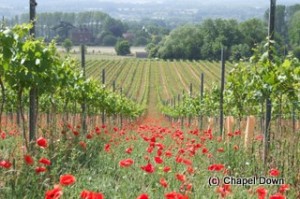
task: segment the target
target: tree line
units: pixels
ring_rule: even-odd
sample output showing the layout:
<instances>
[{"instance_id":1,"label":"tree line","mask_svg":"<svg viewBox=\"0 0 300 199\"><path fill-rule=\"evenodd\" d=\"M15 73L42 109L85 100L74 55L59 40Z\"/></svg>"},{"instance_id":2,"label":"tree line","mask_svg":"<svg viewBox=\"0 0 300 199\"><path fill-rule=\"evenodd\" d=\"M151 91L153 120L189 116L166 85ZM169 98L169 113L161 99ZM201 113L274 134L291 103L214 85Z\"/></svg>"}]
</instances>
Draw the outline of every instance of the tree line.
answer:
<instances>
[{"instance_id":1,"label":"tree line","mask_svg":"<svg viewBox=\"0 0 300 199\"><path fill-rule=\"evenodd\" d=\"M159 42L164 35L169 33L169 29L166 23L160 20L150 19L144 19L138 22L127 22L112 18L112 17L105 13L100 11L89 11L91 12L69 13L60 12L48 13L37 13L36 30L36 37L43 37L46 41L50 41L55 38L60 44L66 39L70 39L75 44L79 44L83 43L91 45L114 46L118 40L124 39L129 41L130 45L139 46L144 46L151 42L155 43ZM16 24L27 23L29 18L28 14L23 14L6 21L10 27Z\"/></svg>"},{"instance_id":2,"label":"tree line","mask_svg":"<svg viewBox=\"0 0 300 199\"><path fill-rule=\"evenodd\" d=\"M166 59L198 59L219 60L221 48L225 48L227 53L227 59L235 60L239 60L243 58L249 58L253 53L253 49L260 46L262 48L267 35L268 28L267 25L267 18L269 11L267 10L263 19L250 19L242 22L232 19L207 19L199 24L190 24L184 25L175 29L158 44L149 43L147 49L151 57L158 57ZM277 5L276 18L276 48L279 54L285 55L292 50L297 57L300 57L300 4L290 6Z\"/></svg>"},{"instance_id":3,"label":"tree line","mask_svg":"<svg viewBox=\"0 0 300 199\"><path fill-rule=\"evenodd\" d=\"M65 13L61 12L49 13L41 13L37 15L36 36L43 37L46 41L50 41L55 37L57 42L62 44L66 39L70 39L74 44L79 44L84 43L90 45L115 46L124 40L127 40L130 46L146 46L149 57L157 57L165 59L197 59L218 60L220 56L220 51L222 47L226 48L226 59L239 60L243 58L249 58L253 53L253 49L258 46L262 46L267 34L268 9L260 20L255 18L240 22L234 19L207 19L197 24L189 24L183 25L171 30L171 25L163 20L151 19L144 19L140 21L123 21L113 18L107 14L99 11L95 11L76 13ZM291 51L298 57L300 57L300 4L289 6L278 5L276 11L276 43L278 52L284 55ZM27 13L6 21L10 25L27 22L29 17Z\"/></svg>"}]
</instances>

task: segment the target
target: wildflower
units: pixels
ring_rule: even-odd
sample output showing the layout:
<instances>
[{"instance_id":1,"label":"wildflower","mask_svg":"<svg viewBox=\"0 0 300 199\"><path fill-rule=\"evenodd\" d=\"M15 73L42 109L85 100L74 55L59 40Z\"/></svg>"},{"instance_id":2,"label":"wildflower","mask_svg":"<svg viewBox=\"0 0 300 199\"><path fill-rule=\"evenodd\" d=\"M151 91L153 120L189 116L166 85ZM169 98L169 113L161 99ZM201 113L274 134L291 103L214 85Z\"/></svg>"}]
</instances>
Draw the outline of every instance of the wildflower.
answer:
<instances>
[{"instance_id":1,"label":"wildflower","mask_svg":"<svg viewBox=\"0 0 300 199\"><path fill-rule=\"evenodd\" d=\"M260 187L256 189L256 191L258 195L258 199L265 199L265 198L267 194L267 190L263 187Z\"/></svg>"},{"instance_id":2,"label":"wildflower","mask_svg":"<svg viewBox=\"0 0 300 199\"><path fill-rule=\"evenodd\" d=\"M101 193L94 192L86 190L83 190L80 195L80 198L83 199L104 199L104 195Z\"/></svg>"},{"instance_id":3,"label":"wildflower","mask_svg":"<svg viewBox=\"0 0 300 199\"><path fill-rule=\"evenodd\" d=\"M6 137L6 133L5 132L1 132L0 136L2 140L3 138L3 141Z\"/></svg>"},{"instance_id":4,"label":"wildflower","mask_svg":"<svg viewBox=\"0 0 300 199\"><path fill-rule=\"evenodd\" d=\"M8 169L13 165L8 161L2 160L0 163L0 167L2 167Z\"/></svg>"},{"instance_id":5,"label":"wildflower","mask_svg":"<svg viewBox=\"0 0 300 199\"><path fill-rule=\"evenodd\" d=\"M150 163L146 164L148 165L142 166L141 165L141 169L147 172L148 173L153 173L155 171L155 167Z\"/></svg>"},{"instance_id":6,"label":"wildflower","mask_svg":"<svg viewBox=\"0 0 300 199\"><path fill-rule=\"evenodd\" d=\"M224 169L226 167L222 164L213 164L209 166L208 169L210 171L220 171Z\"/></svg>"},{"instance_id":7,"label":"wildflower","mask_svg":"<svg viewBox=\"0 0 300 199\"><path fill-rule=\"evenodd\" d=\"M154 158L155 162L158 164L162 164L163 163L163 159L161 157L157 156L155 157Z\"/></svg>"},{"instance_id":8,"label":"wildflower","mask_svg":"<svg viewBox=\"0 0 300 199\"><path fill-rule=\"evenodd\" d=\"M168 166L165 166L163 170L163 171L167 173L168 172L172 169Z\"/></svg>"},{"instance_id":9,"label":"wildflower","mask_svg":"<svg viewBox=\"0 0 300 199\"><path fill-rule=\"evenodd\" d=\"M80 141L79 144L82 148L82 149L86 150L87 145L84 141Z\"/></svg>"},{"instance_id":10,"label":"wildflower","mask_svg":"<svg viewBox=\"0 0 300 199\"><path fill-rule=\"evenodd\" d=\"M168 185L167 181L163 178L161 178L160 181L161 187L162 185L165 189Z\"/></svg>"},{"instance_id":11,"label":"wildflower","mask_svg":"<svg viewBox=\"0 0 300 199\"><path fill-rule=\"evenodd\" d=\"M65 175L60 176L60 184L63 185L67 186L70 185L74 184L76 181L75 177L74 176L69 174L65 174Z\"/></svg>"},{"instance_id":12,"label":"wildflower","mask_svg":"<svg viewBox=\"0 0 300 199\"><path fill-rule=\"evenodd\" d=\"M90 133L86 135L87 140L88 139L92 139L93 135Z\"/></svg>"},{"instance_id":13,"label":"wildflower","mask_svg":"<svg viewBox=\"0 0 300 199\"><path fill-rule=\"evenodd\" d=\"M129 158L130 159L125 159L120 161L119 164L119 166L124 168L125 167L129 167L135 162L133 160Z\"/></svg>"},{"instance_id":14,"label":"wildflower","mask_svg":"<svg viewBox=\"0 0 300 199\"><path fill-rule=\"evenodd\" d=\"M280 193L275 193L277 194L271 195L269 199L286 199L286 197Z\"/></svg>"},{"instance_id":15,"label":"wildflower","mask_svg":"<svg viewBox=\"0 0 300 199\"><path fill-rule=\"evenodd\" d=\"M45 158L41 158L39 161L39 163L41 163L45 165L51 165L51 161L49 159Z\"/></svg>"},{"instance_id":16,"label":"wildflower","mask_svg":"<svg viewBox=\"0 0 300 199\"><path fill-rule=\"evenodd\" d=\"M165 154L167 157L172 157L172 152L170 151L166 151Z\"/></svg>"},{"instance_id":17,"label":"wildflower","mask_svg":"<svg viewBox=\"0 0 300 199\"><path fill-rule=\"evenodd\" d=\"M105 144L104 149L107 153L108 152L110 151L110 144Z\"/></svg>"},{"instance_id":18,"label":"wildflower","mask_svg":"<svg viewBox=\"0 0 300 199\"><path fill-rule=\"evenodd\" d=\"M48 190L45 194L45 199L59 199L62 195L63 193L61 187L57 185L56 186L55 184L54 189Z\"/></svg>"},{"instance_id":19,"label":"wildflower","mask_svg":"<svg viewBox=\"0 0 300 199\"><path fill-rule=\"evenodd\" d=\"M284 184L280 186L279 189L279 193L284 194L288 189L289 191L289 185L288 184Z\"/></svg>"},{"instance_id":20,"label":"wildflower","mask_svg":"<svg viewBox=\"0 0 300 199\"><path fill-rule=\"evenodd\" d=\"M149 199L149 196L146 194L144 193L140 195L136 198L139 199Z\"/></svg>"},{"instance_id":21,"label":"wildflower","mask_svg":"<svg viewBox=\"0 0 300 199\"><path fill-rule=\"evenodd\" d=\"M38 138L36 142L37 142L38 146L42 147L40 148L45 148L49 145L48 144L46 139L42 137Z\"/></svg>"},{"instance_id":22,"label":"wildflower","mask_svg":"<svg viewBox=\"0 0 300 199\"><path fill-rule=\"evenodd\" d=\"M125 151L127 154L131 154L133 150L133 149L134 148L130 147L125 150Z\"/></svg>"},{"instance_id":23,"label":"wildflower","mask_svg":"<svg viewBox=\"0 0 300 199\"><path fill-rule=\"evenodd\" d=\"M182 174L176 174L176 179L182 182L185 182L186 180L186 176Z\"/></svg>"},{"instance_id":24,"label":"wildflower","mask_svg":"<svg viewBox=\"0 0 300 199\"><path fill-rule=\"evenodd\" d=\"M223 185L218 187L216 191L220 194L222 198L224 198L229 194L231 193L231 186L229 184L225 184Z\"/></svg>"},{"instance_id":25,"label":"wildflower","mask_svg":"<svg viewBox=\"0 0 300 199\"><path fill-rule=\"evenodd\" d=\"M208 149L204 147L202 150L203 155L204 154L208 153Z\"/></svg>"},{"instance_id":26,"label":"wildflower","mask_svg":"<svg viewBox=\"0 0 300 199\"><path fill-rule=\"evenodd\" d=\"M24 155L24 160L27 165L33 165L34 163L34 162L33 158L29 155Z\"/></svg>"},{"instance_id":27,"label":"wildflower","mask_svg":"<svg viewBox=\"0 0 300 199\"><path fill-rule=\"evenodd\" d=\"M46 172L47 169L44 167L36 167L35 170L37 174L40 173Z\"/></svg>"},{"instance_id":28,"label":"wildflower","mask_svg":"<svg viewBox=\"0 0 300 199\"><path fill-rule=\"evenodd\" d=\"M280 173L280 171L276 169L272 168L271 170L270 168L269 175L271 176L275 176L275 177L279 175Z\"/></svg>"},{"instance_id":29,"label":"wildflower","mask_svg":"<svg viewBox=\"0 0 300 199\"><path fill-rule=\"evenodd\" d=\"M184 195L180 194L182 193L172 192L168 192L170 193L165 194L165 199L188 199L188 196Z\"/></svg>"}]
</instances>

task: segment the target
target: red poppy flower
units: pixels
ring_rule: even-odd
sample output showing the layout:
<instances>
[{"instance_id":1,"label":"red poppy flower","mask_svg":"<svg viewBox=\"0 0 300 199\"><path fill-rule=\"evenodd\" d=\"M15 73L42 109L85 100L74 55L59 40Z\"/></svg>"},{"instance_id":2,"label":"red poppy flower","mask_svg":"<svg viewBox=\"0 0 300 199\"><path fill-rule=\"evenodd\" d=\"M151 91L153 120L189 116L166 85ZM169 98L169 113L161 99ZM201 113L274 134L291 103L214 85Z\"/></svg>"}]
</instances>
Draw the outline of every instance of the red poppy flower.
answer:
<instances>
[{"instance_id":1,"label":"red poppy flower","mask_svg":"<svg viewBox=\"0 0 300 199\"><path fill-rule=\"evenodd\" d=\"M271 170L270 168L269 175L272 176L276 176L274 177L279 176L280 172L279 170L272 168Z\"/></svg>"},{"instance_id":2,"label":"red poppy flower","mask_svg":"<svg viewBox=\"0 0 300 199\"><path fill-rule=\"evenodd\" d=\"M104 149L107 153L108 152L110 151L110 144L105 144Z\"/></svg>"},{"instance_id":3,"label":"red poppy flower","mask_svg":"<svg viewBox=\"0 0 300 199\"><path fill-rule=\"evenodd\" d=\"M54 188L55 189L49 190L45 193L45 199L59 199L62 195L63 193L61 187L57 185L55 185Z\"/></svg>"},{"instance_id":4,"label":"red poppy flower","mask_svg":"<svg viewBox=\"0 0 300 199\"><path fill-rule=\"evenodd\" d=\"M208 153L208 149L204 147L202 150L203 155L204 154Z\"/></svg>"},{"instance_id":5,"label":"red poppy flower","mask_svg":"<svg viewBox=\"0 0 300 199\"><path fill-rule=\"evenodd\" d=\"M29 155L24 155L24 160L27 165L33 165L34 163L34 162L33 158Z\"/></svg>"},{"instance_id":6,"label":"red poppy flower","mask_svg":"<svg viewBox=\"0 0 300 199\"><path fill-rule=\"evenodd\" d=\"M165 189L168 185L167 181L163 178L161 178L160 181L161 187L162 185Z\"/></svg>"},{"instance_id":7,"label":"red poppy flower","mask_svg":"<svg viewBox=\"0 0 300 199\"><path fill-rule=\"evenodd\" d=\"M140 195L136 198L139 199L149 199L149 196L145 193L144 193Z\"/></svg>"},{"instance_id":8,"label":"red poppy flower","mask_svg":"<svg viewBox=\"0 0 300 199\"><path fill-rule=\"evenodd\" d=\"M256 190L256 191L258 195L258 199L265 199L265 198L267 194L267 190L263 187L258 187Z\"/></svg>"},{"instance_id":9,"label":"red poppy flower","mask_svg":"<svg viewBox=\"0 0 300 199\"><path fill-rule=\"evenodd\" d=\"M41 158L39 161L39 163L41 163L45 165L51 165L51 161L49 159L45 158Z\"/></svg>"},{"instance_id":10,"label":"red poppy flower","mask_svg":"<svg viewBox=\"0 0 300 199\"><path fill-rule=\"evenodd\" d=\"M82 149L86 150L87 145L84 141L80 141L79 144L82 148Z\"/></svg>"},{"instance_id":11,"label":"red poppy flower","mask_svg":"<svg viewBox=\"0 0 300 199\"><path fill-rule=\"evenodd\" d=\"M163 171L167 173L168 172L172 169L168 166L165 166L163 170Z\"/></svg>"},{"instance_id":12,"label":"red poppy flower","mask_svg":"<svg viewBox=\"0 0 300 199\"><path fill-rule=\"evenodd\" d=\"M161 157L157 156L155 157L154 158L155 162L158 164L162 164L163 163L163 159Z\"/></svg>"},{"instance_id":13,"label":"red poppy flower","mask_svg":"<svg viewBox=\"0 0 300 199\"><path fill-rule=\"evenodd\" d=\"M93 135L90 133L86 135L87 140L88 139L92 139Z\"/></svg>"},{"instance_id":14,"label":"red poppy flower","mask_svg":"<svg viewBox=\"0 0 300 199\"><path fill-rule=\"evenodd\" d=\"M8 161L2 160L0 163L0 167L2 167L8 169L13 165Z\"/></svg>"},{"instance_id":15,"label":"red poppy flower","mask_svg":"<svg viewBox=\"0 0 300 199\"><path fill-rule=\"evenodd\" d=\"M174 192L170 192L166 194L165 195L165 199L189 199L187 195L184 195L180 193Z\"/></svg>"},{"instance_id":16,"label":"red poppy flower","mask_svg":"<svg viewBox=\"0 0 300 199\"><path fill-rule=\"evenodd\" d=\"M99 127L95 127L95 131L98 136L101 132L100 128Z\"/></svg>"},{"instance_id":17,"label":"red poppy flower","mask_svg":"<svg viewBox=\"0 0 300 199\"><path fill-rule=\"evenodd\" d=\"M75 130L73 130L73 132L74 136L78 136L79 134L79 132Z\"/></svg>"},{"instance_id":18,"label":"red poppy flower","mask_svg":"<svg viewBox=\"0 0 300 199\"><path fill-rule=\"evenodd\" d=\"M190 183L186 185L186 190L190 191L191 190L193 186L192 183Z\"/></svg>"},{"instance_id":19,"label":"red poppy flower","mask_svg":"<svg viewBox=\"0 0 300 199\"><path fill-rule=\"evenodd\" d=\"M148 173L153 173L155 171L155 167L150 163L146 164L148 165L142 166L141 165L141 169L147 172Z\"/></svg>"},{"instance_id":20,"label":"red poppy flower","mask_svg":"<svg viewBox=\"0 0 300 199\"><path fill-rule=\"evenodd\" d=\"M38 138L36 142L37 142L38 145L42 148L46 148L48 145L47 140L45 138L41 137L39 138Z\"/></svg>"},{"instance_id":21,"label":"red poppy flower","mask_svg":"<svg viewBox=\"0 0 300 199\"><path fill-rule=\"evenodd\" d=\"M101 193L94 192L86 190L83 190L80 195L80 198L83 199L104 199L104 195Z\"/></svg>"},{"instance_id":22,"label":"red poppy flower","mask_svg":"<svg viewBox=\"0 0 300 199\"><path fill-rule=\"evenodd\" d=\"M279 191L282 195L283 194L288 190L289 190L289 185L288 184L284 184L279 187Z\"/></svg>"},{"instance_id":23,"label":"red poppy flower","mask_svg":"<svg viewBox=\"0 0 300 199\"><path fill-rule=\"evenodd\" d=\"M130 167L134 162L134 160L133 160L129 158L130 159L125 159L120 161L119 164L119 166L124 168L125 167Z\"/></svg>"},{"instance_id":24,"label":"red poppy flower","mask_svg":"<svg viewBox=\"0 0 300 199\"><path fill-rule=\"evenodd\" d=\"M260 141L261 141L265 138L264 137L263 135L257 135L255 138L255 140Z\"/></svg>"},{"instance_id":25,"label":"red poppy flower","mask_svg":"<svg viewBox=\"0 0 300 199\"><path fill-rule=\"evenodd\" d=\"M1 132L0 136L2 140L3 138L3 141L6 137L6 133L5 132Z\"/></svg>"},{"instance_id":26,"label":"red poppy flower","mask_svg":"<svg viewBox=\"0 0 300 199\"><path fill-rule=\"evenodd\" d=\"M220 194L222 198L224 198L229 194L231 193L231 186L229 184L225 184L221 186L220 186L216 189L217 193L218 193Z\"/></svg>"},{"instance_id":27,"label":"red poppy flower","mask_svg":"<svg viewBox=\"0 0 300 199\"><path fill-rule=\"evenodd\" d=\"M234 133L234 135L238 136L241 135L241 131L240 130L236 130Z\"/></svg>"},{"instance_id":28,"label":"red poppy flower","mask_svg":"<svg viewBox=\"0 0 300 199\"><path fill-rule=\"evenodd\" d=\"M193 167L189 166L187 169L187 171L189 174L193 174L195 171Z\"/></svg>"},{"instance_id":29,"label":"red poppy flower","mask_svg":"<svg viewBox=\"0 0 300 199\"><path fill-rule=\"evenodd\" d=\"M60 184L66 186L74 184L76 181L75 177L74 176L69 174L65 174L65 175L60 176Z\"/></svg>"},{"instance_id":30,"label":"red poppy flower","mask_svg":"<svg viewBox=\"0 0 300 199\"><path fill-rule=\"evenodd\" d=\"M275 193L277 194L271 195L269 199L286 199L286 197L280 193Z\"/></svg>"},{"instance_id":31,"label":"red poppy flower","mask_svg":"<svg viewBox=\"0 0 300 199\"><path fill-rule=\"evenodd\" d=\"M178 156L177 156L175 160L176 160L177 163L182 163L183 159L182 157Z\"/></svg>"},{"instance_id":32,"label":"red poppy flower","mask_svg":"<svg viewBox=\"0 0 300 199\"><path fill-rule=\"evenodd\" d=\"M188 159L183 159L182 162L184 164L187 166L191 166L192 165L192 161Z\"/></svg>"},{"instance_id":33,"label":"red poppy flower","mask_svg":"<svg viewBox=\"0 0 300 199\"><path fill-rule=\"evenodd\" d=\"M36 173L41 173L46 172L47 169L44 167L36 167L35 170Z\"/></svg>"},{"instance_id":34,"label":"red poppy flower","mask_svg":"<svg viewBox=\"0 0 300 199\"><path fill-rule=\"evenodd\" d=\"M218 148L217 151L220 152L224 152L225 151L224 148L220 147L222 148Z\"/></svg>"},{"instance_id":35,"label":"red poppy flower","mask_svg":"<svg viewBox=\"0 0 300 199\"><path fill-rule=\"evenodd\" d=\"M208 169L210 171L220 171L224 169L226 167L222 164L213 164L209 166Z\"/></svg>"},{"instance_id":36,"label":"red poppy flower","mask_svg":"<svg viewBox=\"0 0 300 199\"><path fill-rule=\"evenodd\" d=\"M167 157L172 157L172 152L170 151L166 151L165 154Z\"/></svg>"},{"instance_id":37,"label":"red poppy flower","mask_svg":"<svg viewBox=\"0 0 300 199\"><path fill-rule=\"evenodd\" d=\"M163 152L163 149L158 149L157 152L157 156L162 156Z\"/></svg>"},{"instance_id":38,"label":"red poppy flower","mask_svg":"<svg viewBox=\"0 0 300 199\"><path fill-rule=\"evenodd\" d=\"M233 137L235 135L231 132L230 132L228 133L227 134L228 137Z\"/></svg>"},{"instance_id":39,"label":"red poppy flower","mask_svg":"<svg viewBox=\"0 0 300 199\"><path fill-rule=\"evenodd\" d=\"M131 154L133 150L133 149L134 148L130 147L125 150L125 151L127 154Z\"/></svg>"},{"instance_id":40,"label":"red poppy flower","mask_svg":"<svg viewBox=\"0 0 300 199\"><path fill-rule=\"evenodd\" d=\"M182 182L185 182L186 180L186 176L183 174L176 174L176 179Z\"/></svg>"},{"instance_id":41,"label":"red poppy flower","mask_svg":"<svg viewBox=\"0 0 300 199\"><path fill-rule=\"evenodd\" d=\"M150 146L146 149L148 153L152 153L154 149L154 147L152 146Z\"/></svg>"}]
</instances>

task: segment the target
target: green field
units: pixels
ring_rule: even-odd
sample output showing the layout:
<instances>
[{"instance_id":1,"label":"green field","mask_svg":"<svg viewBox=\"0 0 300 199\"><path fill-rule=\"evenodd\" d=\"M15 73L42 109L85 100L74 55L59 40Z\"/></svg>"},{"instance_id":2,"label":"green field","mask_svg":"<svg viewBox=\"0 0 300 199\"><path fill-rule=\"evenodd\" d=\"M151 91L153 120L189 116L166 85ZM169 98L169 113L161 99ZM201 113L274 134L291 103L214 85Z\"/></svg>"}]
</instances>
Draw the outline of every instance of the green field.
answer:
<instances>
[{"instance_id":1,"label":"green field","mask_svg":"<svg viewBox=\"0 0 300 199\"><path fill-rule=\"evenodd\" d=\"M190 84L193 84L193 91L194 95L198 95L200 86L200 77L201 73L204 73L204 87L209 88L213 82L220 83L221 69L220 62L200 61L187 61L183 60L177 61L164 60L127 58L127 59L115 57L115 59L108 59L99 55L89 55L86 64L86 73L88 77L101 81L102 81L102 70L105 69L106 75L106 87L111 88L115 80L117 91L122 87L124 94L131 99L132 99L141 104L147 104L151 101L154 101L153 104L158 104L163 101L172 99L180 94L190 92ZM228 62L226 64L226 74L230 71L235 64ZM148 106L149 107L153 110L156 107Z\"/></svg>"}]
</instances>

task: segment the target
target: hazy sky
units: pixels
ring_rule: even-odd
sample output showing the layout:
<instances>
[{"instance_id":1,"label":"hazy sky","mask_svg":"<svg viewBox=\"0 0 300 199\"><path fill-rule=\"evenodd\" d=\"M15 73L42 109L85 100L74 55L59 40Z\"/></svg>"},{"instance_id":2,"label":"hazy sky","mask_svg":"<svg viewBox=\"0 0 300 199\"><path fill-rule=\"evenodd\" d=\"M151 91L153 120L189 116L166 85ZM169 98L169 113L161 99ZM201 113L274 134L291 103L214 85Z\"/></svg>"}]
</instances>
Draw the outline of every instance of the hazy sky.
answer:
<instances>
[{"instance_id":1,"label":"hazy sky","mask_svg":"<svg viewBox=\"0 0 300 199\"><path fill-rule=\"evenodd\" d=\"M257 9L266 10L269 6L271 0L36 0L38 4L37 12L53 12L58 11L73 12L77 12L91 10L100 10L105 12L112 11L120 6L126 7L128 3L131 8L133 4L145 4L145 6L139 5L139 9L140 8L147 10L147 8L152 7L151 9L157 8L161 13L165 12L160 8L168 8L169 11L173 9L205 9L209 12L211 6L214 6L220 10L221 9L226 8L227 10L239 8L243 7L245 11L253 12L253 9ZM29 0L0 0L0 16L11 17L19 14L28 12L29 4ZM277 4L285 5L289 5L293 4L300 3L300 0L277 0ZM119 3L119 5L113 4L115 3ZM104 7L103 2L106 2ZM252 10L247 8L252 8Z\"/></svg>"}]
</instances>

